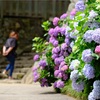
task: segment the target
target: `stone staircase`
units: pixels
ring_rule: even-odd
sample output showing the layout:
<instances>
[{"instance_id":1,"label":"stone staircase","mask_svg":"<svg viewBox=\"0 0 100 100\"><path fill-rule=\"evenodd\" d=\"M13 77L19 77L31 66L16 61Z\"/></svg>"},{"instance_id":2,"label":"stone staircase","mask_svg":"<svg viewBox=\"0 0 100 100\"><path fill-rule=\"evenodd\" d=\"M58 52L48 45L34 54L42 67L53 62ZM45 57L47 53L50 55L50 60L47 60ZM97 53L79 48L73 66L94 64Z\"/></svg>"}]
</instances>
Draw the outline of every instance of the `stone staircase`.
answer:
<instances>
[{"instance_id":1,"label":"stone staircase","mask_svg":"<svg viewBox=\"0 0 100 100\"><path fill-rule=\"evenodd\" d=\"M32 67L34 62L33 63L33 59L34 53L30 52L24 52L22 55L17 57L15 63L15 68L13 74L14 81L13 79L13 81L9 80L4 76L3 77L2 72L5 68L8 63L5 58L5 62L2 62L0 65L0 83L21 83L21 82L27 73Z\"/></svg>"}]
</instances>

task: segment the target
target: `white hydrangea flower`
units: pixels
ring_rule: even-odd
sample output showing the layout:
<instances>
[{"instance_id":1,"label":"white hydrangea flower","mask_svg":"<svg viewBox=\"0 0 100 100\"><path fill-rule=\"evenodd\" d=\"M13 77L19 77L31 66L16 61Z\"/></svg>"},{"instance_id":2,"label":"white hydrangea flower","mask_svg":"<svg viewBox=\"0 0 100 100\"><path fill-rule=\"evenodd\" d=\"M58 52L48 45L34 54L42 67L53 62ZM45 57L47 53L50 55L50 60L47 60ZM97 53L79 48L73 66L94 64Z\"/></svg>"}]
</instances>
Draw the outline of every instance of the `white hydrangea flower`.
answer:
<instances>
[{"instance_id":1,"label":"white hydrangea flower","mask_svg":"<svg viewBox=\"0 0 100 100\"><path fill-rule=\"evenodd\" d=\"M89 14L88 19L91 20L97 16L98 14L93 10L91 10Z\"/></svg>"}]
</instances>

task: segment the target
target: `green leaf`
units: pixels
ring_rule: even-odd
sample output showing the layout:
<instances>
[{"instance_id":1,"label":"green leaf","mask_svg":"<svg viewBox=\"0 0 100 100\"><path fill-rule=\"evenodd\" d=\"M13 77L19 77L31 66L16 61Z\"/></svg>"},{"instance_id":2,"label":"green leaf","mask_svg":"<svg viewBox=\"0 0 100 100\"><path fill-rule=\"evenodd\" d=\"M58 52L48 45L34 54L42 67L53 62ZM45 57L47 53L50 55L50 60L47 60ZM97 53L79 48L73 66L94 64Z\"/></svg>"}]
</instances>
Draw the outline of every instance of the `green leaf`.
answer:
<instances>
[{"instance_id":1,"label":"green leaf","mask_svg":"<svg viewBox=\"0 0 100 100\"><path fill-rule=\"evenodd\" d=\"M98 54L92 53L92 56L96 58L97 61L100 57Z\"/></svg>"}]
</instances>

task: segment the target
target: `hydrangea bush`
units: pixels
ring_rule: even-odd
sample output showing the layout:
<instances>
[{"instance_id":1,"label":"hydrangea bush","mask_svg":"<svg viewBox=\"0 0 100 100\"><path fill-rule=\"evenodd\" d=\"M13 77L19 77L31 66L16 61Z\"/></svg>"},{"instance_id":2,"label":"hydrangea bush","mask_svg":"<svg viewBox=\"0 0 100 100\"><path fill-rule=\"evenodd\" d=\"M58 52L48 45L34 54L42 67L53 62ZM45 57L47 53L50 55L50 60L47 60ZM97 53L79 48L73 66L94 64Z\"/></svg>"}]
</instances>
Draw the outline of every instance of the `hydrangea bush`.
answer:
<instances>
[{"instance_id":1,"label":"hydrangea bush","mask_svg":"<svg viewBox=\"0 0 100 100\"><path fill-rule=\"evenodd\" d=\"M50 86L53 85L55 89L62 89L66 87L66 83L70 80L72 81L72 88L78 92L82 92L82 93L87 95L88 100L95 100L100 99L100 66L100 16L100 0L88 0L88 2L84 2L84 0L79 0L76 4L74 9L70 12L70 16L65 13L63 14L59 17L55 17L52 22L47 21L42 24L42 26L47 32L46 36L47 35L49 38L47 43L46 41L39 39L33 39L34 43L33 44L33 49L34 49L39 53L34 56L33 60L38 62L38 65L33 67L33 72L34 82L40 82L40 83L42 87L46 86Z\"/></svg>"}]
</instances>

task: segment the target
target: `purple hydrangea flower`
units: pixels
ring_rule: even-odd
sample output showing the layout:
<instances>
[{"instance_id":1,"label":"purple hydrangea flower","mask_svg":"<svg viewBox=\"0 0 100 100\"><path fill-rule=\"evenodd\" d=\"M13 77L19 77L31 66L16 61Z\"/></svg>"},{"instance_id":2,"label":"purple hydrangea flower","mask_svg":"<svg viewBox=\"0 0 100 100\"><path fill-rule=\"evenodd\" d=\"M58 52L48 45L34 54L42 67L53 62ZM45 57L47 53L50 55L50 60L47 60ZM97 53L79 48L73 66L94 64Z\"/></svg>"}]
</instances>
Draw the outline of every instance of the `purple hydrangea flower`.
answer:
<instances>
[{"instance_id":1,"label":"purple hydrangea flower","mask_svg":"<svg viewBox=\"0 0 100 100\"><path fill-rule=\"evenodd\" d=\"M59 69L59 66L54 66L54 69L55 71Z\"/></svg>"},{"instance_id":2,"label":"purple hydrangea flower","mask_svg":"<svg viewBox=\"0 0 100 100\"><path fill-rule=\"evenodd\" d=\"M93 60L92 53L91 49L87 49L83 51L82 54L82 60L87 63L89 63Z\"/></svg>"},{"instance_id":3,"label":"purple hydrangea flower","mask_svg":"<svg viewBox=\"0 0 100 100\"><path fill-rule=\"evenodd\" d=\"M95 42L100 44L100 28L96 29L93 31L92 40L96 41Z\"/></svg>"},{"instance_id":4,"label":"purple hydrangea flower","mask_svg":"<svg viewBox=\"0 0 100 100\"><path fill-rule=\"evenodd\" d=\"M68 47L68 52L71 53L72 52L72 48L70 47Z\"/></svg>"},{"instance_id":5,"label":"purple hydrangea flower","mask_svg":"<svg viewBox=\"0 0 100 100\"><path fill-rule=\"evenodd\" d=\"M58 70L55 70L54 75L56 77L58 77L58 74L62 71Z\"/></svg>"},{"instance_id":6,"label":"purple hydrangea flower","mask_svg":"<svg viewBox=\"0 0 100 100\"><path fill-rule=\"evenodd\" d=\"M60 32L60 27L58 26L57 25L54 29L54 31L53 36L56 37L57 37Z\"/></svg>"},{"instance_id":7,"label":"purple hydrangea flower","mask_svg":"<svg viewBox=\"0 0 100 100\"><path fill-rule=\"evenodd\" d=\"M53 54L52 57L52 59L54 59L58 57L58 54Z\"/></svg>"},{"instance_id":8,"label":"purple hydrangea flower","mask_svg":"<svg viewBox=\"0 0 100 100\"><path fill-rule=\"evenodd\" d=\"M85 42L87 42L91 43L92 39L92 37L93 33L92 35L93 30L90 30L86 31L83 38L85 39Z\"/></svg>"},{"instance_id":9,"label":"purple hydrangea flower","mask_svg":"<svg viewBox=\"0 0 100 100\"><path fill-rule=\"evenodd\" d=\"M84 1L78 1L75 6L75 9L78 11L84 11L85 8Z\"/></svg>"},{"instance_id":10,"label":"purple hydrangea flower","mask_svg":"<svg viewBox=\"0 0 100 100\"><path fill-rule=\"evenodd\" d=\"M94 68L89 64L86 64L83 69L83 74L84 74L86 78L91 79L93 79L95 76L94 72Z\"/></svg>"},{"instance_id":11,"label":"purple hydrangea flower","mask_svg":"<svg viewBox=\"0 0 100 100\"><path fill-rule=\"evenodd\" d=\"M52 54L55 54L56 52L56 54L60 52L60 47L58 45L56 48L55 46L52 50Z\"/></svg>"},{"instance_id":12,"label":"purple hydrangea flower","mask_svg":"<svg viewBox=\"0 0 100 100\"><path fill-rule=\"evenodd\" d=\"M70 45L70 39L69 38L65 38L65 43L68 45Z\"/></svg>"},{"instance_id":13,"label":"purple hydrangea flower","mask_svg":"<svg viewBox=\"0 0 100 100\"><path fill-rule=\"evenodd\" d=\"M40 77L39 72L38 74L35 70L35 72L33 72L33 77L34 77L33 81L36 82L37 82Z\"/></svg>"},{"instance_id":14,"label":"purple hydrangea flower","mask_svg":"<svg viewBox=\"0 0 100 100\"><path fill-rule=\"evenodd\" d=\"M44 68L45 68L45 67L47 64L45 60L40 60L39 65L40 66Z\"/></svg>"},{"instance_id":15,"label":"purple hydrangea flower","mask_svg":"<svg viewBox=\"0 0 100 100\"><path fill-rule=\"evenodd\" d=\"M49 42L53 44L54 40L55 42L56 40L52 35L49 40Z\"/></svg>"},{"instance_id":16,"label":"purple hydrangea flower","mask_svg":"<svg viewBox=\"0 0 100 100\"><path fill-rule=\"evenodd\" d=\"M64 61L63 60L60 64L59 68L64 67L62 66L66 65L66 62Z\"/></svg>"},{"instance_id":17,"label":"purple hydrangea flower","mask_svg":"<svg viewBox=\"0 0 100 100\"><path fill-rule=\"evenodd\" d=\"M49 29L48 35L49 34L51 36L53 36L54 30L53 28Z\"/></svg>"},{"instance_id":18,"label":"purple hydrangea flower","mask_svg":"<svg viewBox=\"0 0 100 100\"><path fill-rule=\"evenodd\" d=\"M57 17L56 16L53 20L53 25L56 26L57 26L60 19Z\"/></svg>"},{"instance_id":19,"label":"purple hydrangea flower","mask_svg":"<svg viewBox=\"0 0 100 100\"><path fill-rule=\"evenodd\" d=\"M59 80L55 82L54 85L55 88L63 88L64 86L64 82L60 80Z\"/></svg>"},{"instance_id":20,"label":"purple hydrangea flower","mask_svg":"<svg viewBox=\"0 0 100 100\"><path fill-rule=\"evenodd\" d=\"M64 61L64 57L63 56L56 58L54 61L54 62L56 65L60 65L61 62Z\"/></svg>"},{"instance_id":21,"label":"purple hydrangea flower","mask_svg":"<svg viewBox=\"0 0 100 100\"><path fill-rule=\"evenodd\" d=\"M78 92L79 92L83 90L84 90L84 82L82 82L76 83L76 81L72 81L72 88Z\"/></svg>"},{"instance_id":22,"label":"purple hydrangea flower","mask_svg":"<svg viewBox=\"0 0 100 100\"><path fill-rule=\"evenodd\" d=\"M65 13L61 15L60 18L61 19L65 19L67 16L67 14Z\"/></svg>"},{"instance_id":23,"label":"purple hydrangea flower","mask_svg":"<svg viewBox=\"0 0 100 100\"><path fill-rule=\"evenodd\" d=\"M39 60L40 56L37 54L36 54L33 59L35 60L33 61L35 61Z\"/></svg>"},{"instance_id":24,"label":"purple hydrangea flower","mask_svg":"<svg viewBox=\"0 0 100 100\"><path fill-rule=\"evenodd\" d=\"M67 46L68 47L66 43L62 43L61 46L61 50L67 50Z\"/></svg>"},{"instance_id":25,"label":"purple hydrangea flower","mask_svg":"<svg viewBox=\"0 0 100 100\"><path fill-rule=\"evenodd\" d=\"M63 76L63 80L67 80L68 79L68 75L64 73Z\"/></svg>"},{"instance_id":26,"label":"purple hydrangea flower","mask_svg":"<svg viewBox=\"0 0 100 100\"><path fill-rule=\"evenodd\" d=\"M55 84L53 85L55 89L56 87L57 89L57 81L53 83Z\"/></svg>"},{"instance_id":27,"label":"purple hydrangea flower","mask_svg":"<svg viewBox=\"0 0 100 100\"><path fill-rule=\"evenodd\" d=\"M60 31L61 33L61 35L65 35L66 29L65 27L61 27Z\"/></svg>"},{"instance_id":28,"label":"purple hydrangea flower","mask_svg":"<svg viewBox=\"0 0 100 100\"><path fill-rule=\"evenodd\" d=\"M41 81L41 87L45 87L44 86L48 87L48 82L46 78L42 78Z\"/></svg>"},{"instance_id":29,"label":"purple hydrangea flower","mask_svg":"<svg viewBox=\"0 0 100 100\"><path fill-rule=\"evenodd\" d=\"M60 70L63 71L64 71L68 70L68 66L67 65L63 65L65 66L62 66Z\"/></svg>"},{"instance_id":30,"label":"purple hydrangea flower","mask_svg":"<svg viewBox=\"0 0 100 100\"><path fill-rule=\"evenodd\" d=\"M62 49L59 54L59 58L61 56L64 56L64 51Z\"/></svg>"},{"instance_id":31,"label":"purple hydrangea flower","mask_svg":"<svg viewBox=\"0 0 100 100\"><path fill-rule=\"evenodd\" d=\"M33 72L37 70L39 68L36 66L35 65L32 69Z\"/></svg>"},{"instance_id":32,"label":"purple hydrangea flower","mask_svg":"<svg viewBox=\"0 0 100 100\"><path fill-rule=\"evenodd\" d=\"M56 40L52 43L54 47L57 47L58 45L58 41Z\"/></svg>"},{"instance_id":33,"label":"purple hydrangea flower","mask_svg":"<svg viewBox=\"0 0 100 100\"><path fill-rule=\"evenodd\" d=\"M70 54L68 52L64 51L63 54L64 57L66 57Z\"/></svg>"},{"instance_id":34,"label":"purple hydrangea flower","mask_svg":"<svg viewBox=\"0 0 100 100\"><path fill-rule=\"evenodd\" d=\"M63 76L63 72L62 71L58 74L57 78L62 78Z\"/></svg>"}]
</instances>

